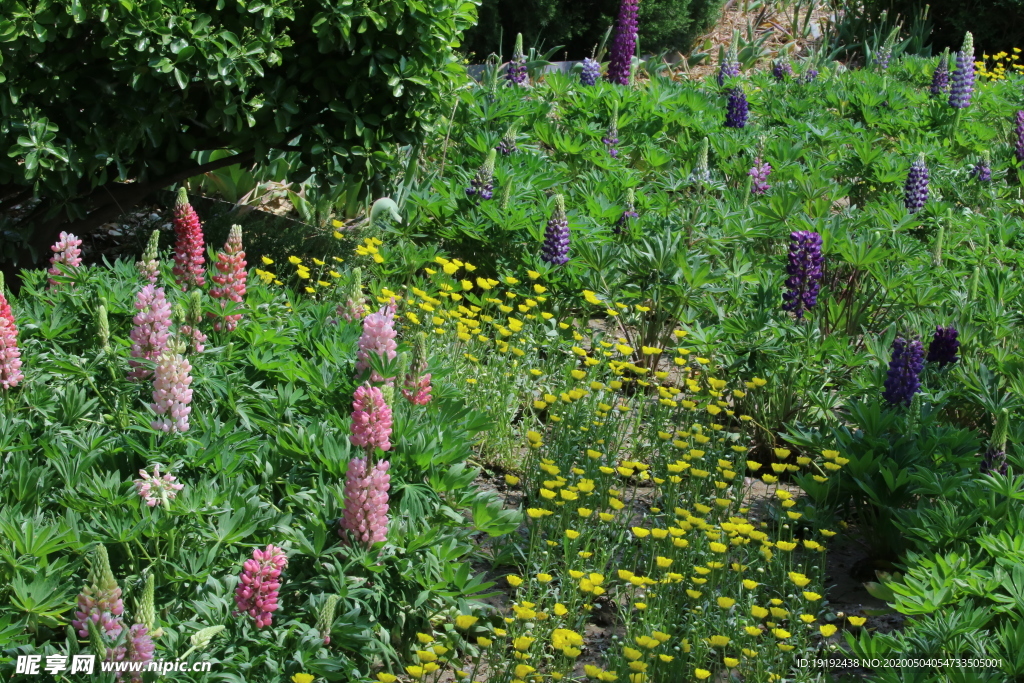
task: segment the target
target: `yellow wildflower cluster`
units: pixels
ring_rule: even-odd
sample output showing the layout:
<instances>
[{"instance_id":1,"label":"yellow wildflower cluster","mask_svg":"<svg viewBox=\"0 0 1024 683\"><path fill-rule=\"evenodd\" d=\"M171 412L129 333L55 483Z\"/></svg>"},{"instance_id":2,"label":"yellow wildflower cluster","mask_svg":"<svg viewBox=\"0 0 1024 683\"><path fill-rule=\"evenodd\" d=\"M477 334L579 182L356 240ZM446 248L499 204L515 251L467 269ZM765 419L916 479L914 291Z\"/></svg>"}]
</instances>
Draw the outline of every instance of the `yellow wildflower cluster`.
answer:
<instances>
[{"instance_id":1,"label":"yellow wildflower cluster","mask_svg":"<svg viewBox=\"0 0 1024 683\"><path fill-rule=\"evenodd\" d=\"M981 60L974 62L980 77L990 81L1005 80L1008 72L1024 73L1024 63L1020 63L1021 48L1013 48L1012 54L1002 51L990 56L986 54ZM993 63L991 70L988 66L990 59Z\"/></svg>"}]
</instances>

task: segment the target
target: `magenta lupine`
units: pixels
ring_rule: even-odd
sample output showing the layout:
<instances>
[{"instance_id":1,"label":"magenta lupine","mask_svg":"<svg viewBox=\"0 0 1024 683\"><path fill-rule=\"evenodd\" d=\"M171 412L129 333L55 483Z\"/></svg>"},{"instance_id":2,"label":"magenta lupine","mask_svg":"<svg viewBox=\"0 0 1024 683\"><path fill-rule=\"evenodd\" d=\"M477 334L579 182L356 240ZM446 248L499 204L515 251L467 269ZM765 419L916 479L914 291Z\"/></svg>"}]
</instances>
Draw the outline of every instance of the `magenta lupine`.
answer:
<instances>
[{"instance_id":1,"label":"magenta lupine","mask_svg":"<svg viewBox=\"0 0 1024 683\"><path fill-rule=\"evenodd\" d=\"M137 268L142 276L148 280L151 284L156 284L159 277L159 262L158 258L159 238L160 234L158 230L154 230L151 234L151 236L141 260L136 263Z\"/></svg>"},{"instance_id":2,"label":"magenta lupine","mask_svg":"<svg viewBox=\"0 0 1024 683\"><path fill-rule=\"evenodd\" d=\"M156 464L152 476L145 470L139 470L141 478L133 481L137 493L149 507L154 507L158 504L162 504L166 508L170 508L170 501L176 497L178 492L183 489L184 485L176 482L176 477L168 473L160 474L160 464Z\"/></svg>"},{"instance_id":3,"label":"magenta lupine","mask_svg":"<svg viewBox=\"0 0 1024 683\"><path fill-rule=\"evenodd\" d=\"M21 371L22 364L20 350L17 343L17 328L8 317L0 314L0 390L9 390L17 387L24 377Z\"/></svg>"},{"instance_id":4,"label":"magenta lupine","mask_svg":"<svg viewBox=\"0 0 1024 683\"><path fill-rule=\"evenodd\" d=\"M204 238L200 221L195 211L189 202L185 188L180 188L174 212L173 225L176 238L173 273L176 280L185 292L190 286L199 287L205 284L204 269L205 260L204 249Z\"/></svg>"},{"instance_id":5,"label":"magenta lupine","mask_svg":"<svg viewBox=\"0 0 1024 683\"><path fill-rule=\"evenodd\" d=\"M357 362L355 368L357 375L364 373L370 367L369 358L372 353L393 360L397 354L396 332L394 328L393 318L395 311L394 303L384 306L378 311L367 316L363 321L363 332L359 342L359 349L357 353ZM371 371L370 382L393 384L394 377L385 378L380 376L376 371Z\"/></svg>"},{"instance_id":6,"label":"magenta lupine","mask_svg":"<svg viewBox=\"0 0 1024 683\"><path fill-rule=\"evenodd\" d=\"M54 253L50 260L51 267L47 272L52 276L61 276L63 272L57 267L62 264L67 268L78 268L81 264L81 252L80 247L83 241L72 234L62 231L59 236L59 241L50 248ZM52 287L60 284L51 277L47 280Z\"/></svg>"},{"instance_id":7,"label":"magenta lupine","mask_svg":"<svg viewBox=\"0 0 1024 683\"><path fill-rule=\"evenodd\" d=\"M386 451L391 449L390 438L392 430L392 412L379 388L364 384L356 389L354 396L350 442L355 446L365 448L371 452L376 448Z\"/></svg>"},{"instance_id":8,"label":"magenta lupine","mask_svg":"<svg viewBox=\"0 0 1024 683\"><path fill-rule=\"evenodd\" d=\"M154 388L152 408L158 417L151 422L152 429L168 433L172 431L181 432L189 431L188 417L191 411L192 391L190 387L193 379L190 374L192 368L188 360L182 355L183 343L172 346L168 346L159 358L154 380Z\"/></svg>"},{"instance_id":9,"label":"magenta lupine","mask_svg":"<svg viewBox=\"0 0 1024 683\"><path fill-rule=\"evenodd\" d=\"M145 286L138 294L134 305L138 312L133 319L134 327L129 336L133 343L130 350L131 359L128 364L134 369L129 373L129 379L136 380L148 377L152 372L151 368L145 367L137 359L156 360L164 350L167 344L171 322L171 306L167 300L163 289L150 284Z\"/></svg>"},{"instance_id":10,"label":"magenta lupine","mask_svg":"<svg viewBox=\"0 0 1024 683\"><path fill-rule=\"evenodd\" d=\"M126 657L129 662L149 663L154 659L155 647L146 625L136 623L130 628L126 648ZM142 672L134 671L130 673L132 683L143 683ZM121 671L116 674L120 680Z\"/></svg>"},{"instance_id":11,"label":"magenta lupine","mask_svg":"<svg viewBox=\"0 0 1024 683\"><path fill-rule=\"evenodd\" d=\"M1018 162L1024 163L1024 110L1019 110L1016 114L1016 127L1015 132L1016 134L1015 155Z\"/></svg>"},{"instance_id":12,"label":"magenta lupine","mask_svg":"<svg viewBox=\"0 0 1024 683\"><path fill-rule=\"evenodd\" d=\"M752 178L751 193L757 195L763 195L772 187L766 182L767 178L771 171L771 166L766 162L762 162L761 157L756 157L752 168L748 171L748 175Z\"/></svg>"},{"instance_id":13,"label":"magenta lupine","mask_svg":"<svg viewBox=\"0 0 1024 683\"><path fill-rule=\"evenodd\" d=\"M404 379L404 387L402 391L403 396L411 403L415 405L426 405L431 399L431 374L426 372L427 367L426 348L426 336L424 332L419 332L416 336L412 359L409 370Z\"/></svg>"},{"instance_id":14,"label":"magenta lupine","mask_svg":"<svg viewBox=\"0 0 1024 683\"><path fill-rule=\"evenodd\" d=\"M242 303L246 294L247 264L242 244L241 226L233 224L223 250L217 254L217 262L214 266L219 273L211 276L214 286L210 290L210 296L216 299L225 299L237 303ZM216 318L213 328L217 331L225 330L231 333L236 327L238 321L242 318L242 314L224 315L222 318L211 312L210 317ZM226 307L226 302L221 300L221 311Z\"/></svg>"},{"instance_id":15,"label":"magenta lupine","mask_svg":"<svg viewBox=\"0 0 1024 683\"><path fill-rule=\"evenodd\" d=\"M379 461L367 474L367 460L363 458L354 458L349 462L345 487L345 509L339 525L339 534L344 538L348 537L367 546L386 540L388 524L388 491L390 487L389 461Z\"/></svg>"},{"instance_id":16,"label":"magenta lupine","mask_svg":"<svg viewBox=\"0 0 1024 683\"><path fill-rule=\"evenodd\" d=\"M288 562L283 550L273 545L268 545L263 551L255 549L251 558L244 563L235 594L236 610L235 614L245 613L252 617L257 629L272 625L273 614L278 608L279 591L281 583L280 577Z\"/></svg>"},{"instance_id":17,"label":"magenta lupine","mask_svg":"<svg viewBox=\"0 0 1024 683\"><path fill-rule=\"evenodd\" d=\"M84 639L89 637L87 621L94 622L102 635L117 639L123 630L122 617L124 607L121 592L112 574L106 549L103 545L98 545L86 584L78 597L76 615L70 622L79 637Z\"/></svg>"},{"instance_id":18,"label":"magenta lupine","mask_svg":"<svg viewBox=\"0 0 1024 683\"><path fill-rule=\"evenodd\" d=\"M638 12L639 0L622 0L616 26L616 31L610 53L610 61L606 77L609 82L628 86L632 62L632 58L636 50L636 38L638 26L637 16Z\"/></svg>"}]
</instances>

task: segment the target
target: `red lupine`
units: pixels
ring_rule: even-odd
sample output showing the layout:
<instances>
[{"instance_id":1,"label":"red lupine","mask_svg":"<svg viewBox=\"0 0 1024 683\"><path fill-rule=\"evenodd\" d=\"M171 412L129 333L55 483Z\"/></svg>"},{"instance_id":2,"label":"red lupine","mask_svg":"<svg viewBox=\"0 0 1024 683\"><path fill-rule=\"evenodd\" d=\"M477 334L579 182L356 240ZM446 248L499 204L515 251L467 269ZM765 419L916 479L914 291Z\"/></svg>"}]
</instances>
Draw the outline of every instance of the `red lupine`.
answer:
<instances>
[{"instance_id":1,"label":"red lupine","mask_svg":"<svg viewBox=\"0 0 1024 683\"><path fill-rule=\"evenodd\" d=\"M212 287L210 291L211 297L218 299L225 299L238 303L242 303L246 292L246 282L247 276L245 256L242 246L241 226L233 225L223 251L217 254L218 262L214 265L219 274L212 275L211 279L216 286ZM241 313L223 316L223 321L219 319L214 323L214 329L218 331L225 330L231 332L237 325L237 321L242 318ZM221 306L222 311L226 306L226 302L222 301ZM211 312L210 317L218 317Z\"/></svg>"},{"instance_id":2,"label":"red lupine","mask_svg":"<svg viewBox=\"0 0 1024 683\"><path fill-rule=\"evenodd\" d=\"M176 238L173 273L176 280L185 292L189 286L199 287L205 284L204 271L205 258L204 253L204 239L201 224L195 211L189 203L185 189L180 188L174 214L173 225Z\"/></svg>"}]
</instances>

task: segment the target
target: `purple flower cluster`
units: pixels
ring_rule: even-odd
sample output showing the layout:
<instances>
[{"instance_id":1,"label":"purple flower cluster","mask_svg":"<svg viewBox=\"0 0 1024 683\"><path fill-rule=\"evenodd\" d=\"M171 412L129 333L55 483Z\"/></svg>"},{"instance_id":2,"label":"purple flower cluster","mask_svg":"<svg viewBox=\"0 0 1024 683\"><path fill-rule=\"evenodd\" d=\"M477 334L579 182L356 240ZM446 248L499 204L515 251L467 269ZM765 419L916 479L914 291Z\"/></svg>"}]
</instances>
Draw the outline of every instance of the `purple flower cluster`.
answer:
<instances>
[{"instance_id":1,"label":"purple flower cluster","mask_svg":"<svg viewBox=\"0 0 1024 683\"><path fill-rule=\"evenodd\" d=\"M1009 417L1008 409L1003 409L997 417L986 451L983 456L979 471L983 474L997 473L1005 476L1009 470L1006 458L1006 446Z\"/></svg>"},{"instance_id":2,"label":"purple flower cluster","mask_svg":"<svg viewBox=\"0 0 1024 683\"><path fill-rule=\"evenodd\" d=\"M949 85L948 51L944 51L934 72L930 89L930 94L934 97L939 97L948 91Z\"/></svg>"},{"instance_id":3,"label":"purple flower cluster","mask_svg":"<svg viewBox=\"0 0 1024 683\"><path fill-rule=\"evenodd\" d=\"M522 35L517 33L517 37L513 56L506 66L506 79L510 85L525 85L528 77L525 57L522 45Z\"/></svg>"},{"instance_id":4,"label":"purple flower cluster","mask_svg":"<svg viewBox=\"0 0 1024 683\"><path fill-rule=\"evenodd\" d=\"M982 182L989 182L991 179L991 168L987 159L982 159L975 164L970 173L970 176Z\"/></svg>"},{"instance_id":5,"label":"purple flower cluster","mask_svg":"<svg viewBox=\"0 0 1024 683\"><path fill-rule=\"evenodd\" d=\"M570 232L565 211L564 198L561 194L556 194L554 198L555 202L555 209L546 227L544 242L542 248L541 260L553 265L565 265L569 260Z\"/></svg>"},{"instance_id":6,"label":"purple flower cluster","mask_svg":"<svg viewBox=\"0 0 1024 683\"><path fill-rule=\"evenodd\" d=\"M792 76L792 68L788 61L784 59L779 59L774 62L772 69L772 74L777 82L781 82L787 78Z\"/></svg>"},{"instance_id":7,"label":"purple flower cluster","mask_svg":"<svg viewBox=\"0 0 1024 683\"><path fill-rule=\"evenodd\" d=\"M926 360L930 363L936 363L940 368L957 362L957 355L959 347L958 332L953 325L947 327L937 326L929 347Z\"/></svg>"},{"instance_id":8,"label":"purple flower cluster","mask_svg":"<svg viewBox=\"0 0 1024 683\"><path fill-rule=\"evenodd\" d=\"M611 48L610 61L607 74L608 82L628 85L632 60L636 47L636 36L638 28L638 19L637 19L639 0L622 0L619 14L616 24L616 34Z\"/></svg>"},{"instance_id":9,"label":"purple flower cluster","mask_svg":"<svg viewBox=\"0 0 1024 683\"><path fill-rule=\"evenodd\" d=\"M975 72L973 42L972 34L967 32L963 47L956 55L956 65L952 77L949 99L949 106L958 109L964 109L970 106L975 80Z\"/></svg>"},{"instance_id":10,"label":"purple flower cluster","mask_svg":"<svg viewBox=\"0 0 1024 683\"><path fill-rule=\"evenodd\" d=\"M503 136L496 149L499 152L504 156L508 156L518 151L516 140L517 124L512 124Z\"/></svg>"},{"instance_id":11,"label":"purple flower cluster","mask_svg":"<svg viewBox=\"0 0 1024 683\"><path fill-rule=\"evenodd\" d=\"M633 188L628 188L626 194L626 209L617 221L613 230L614 234L621 234L623 228L627 226L630 218L638 218L639 214L636 212L634 204L635 200L635 192Z\"/></svg>"},{"instance_id":12,"label":"purple flower cluster","mask_svg":"<svg viewBox=\"0 0 1024 683\"><path fill-rule=\"evenodd\" d=\"M756 157L752 168L748 171L748 175L752 178L751 192L756 195L764 195L771 187L766 181L768 176L772 170L770 164L763 162L760 157Z\"/></svg>"},{"instance_id":13,"label":"purple flower cluster","mask_svg":"<svg viewBox=\"0 0 1024 683\"><path fill-rule=\"evenodd\" d=\"M908 212L915 213L923 208L928 199L929 193L928 187L929 181L929 173L923 153L920 153L917 158L912 164L906 180L904 201Z\"/></svg>"},{"instance_id":14,"label":"purple flower cluster","mask_svg":"<svg viewBox=\"0 0 1024 683\"><path fill-rule=\"evenodd\" d=\"M730 90L728 98L727 111L725 126L733 128L741 128L745 127L748 116L748 104L742 87L737 87Z\"/></svg>"},{"instance_id":15,"label":"purple flower cluster","mask_svg":"<svg viewBox=\"0 0 1024 683\"><path fill-rule=\"evenodd\" d=\"M263 551L255 549L251 558L244 563L235 594L236 614L245 613L253 618L257 629L271 625L273 612L278 609L279 588L281 584L280 577L288 562L283 550L269 544Z\"/></svg>"},{"instance_id":16,"label":"purple flower cluster","mask_svg":"<svg viewBox=\"0 0 1024 683\"><path fill-rule=\"evenodd\" d=\"M795 231L790 234L791 243L789 248L787 272L790 276L785 283L788 290L783 295L783 310L792 311L798 320L803 318L804 311L812 308L816 305L824 259L821 251L822 239L820 234L810 231Z\"/></svg>"},{"instance_id":17,"label":"purple flower cluster","mask_svg":"<svg viewBox=\"0 0 1024 683\"><path fill-rule=\"evenodd\" d=\"M897 337L893 343L893 351L884 385L885 389L882 396L884 400L894 405L903 404L909 406L913 397L920 389L919 376L924 366L924 352L920 341L916 339L908 341L901 337Z\"/></svg>"},{"instance_id":18,"label":"purple flower cluster","mask_svg":"<svg viewBox=\"0 0 1024 683\"><path fill-rule=\"evenodd\" d=\"M1024 163L1024 110L1019 110L1016 114L1016 136L1015 155L1018 162Z\"/></svg>"},{"instance_id":19,"label":"purple flower cluster","mask_svg":"<svg viewBox=\"0 0 1024 683\"><path fill-rule=\"evenodd\" d=\"M740 64L737 59L734 47L731 47L723 53L721 53L719 69L716 80L720 88L725 84L726 79L739 76L740 72Z\"/></svg>"},{"instance_id":20,"label":"purple flower cluster","mask_svg":"<svg viewBox=\"0 0 1024 683\"><path fill-rule=\"evenodd\" d=\"M599 62L590 58L584 58L582 65L582 70L580 74L580 81L582 85L589 86L594 86L600 76L601 68Z\"/></svg>"},{"instance_id":21,"label":"purple flower cluster","mask_svg":"<svg viewBox=\"0 0 1024 683\"><path fill-rule=\"evenodd\" d=\"M806 84L816 80L819 74L818 70L814 68L808 68L804 73L802 77L802 82Z\"/></svg>"},{"instance_id":22,"label":"purple flower cluster","mask_svg":"<svg viewBox=\"0 0 1024 683\"><path fill-rule=\"evenodd\" d=\"M485 162L478 170L476 175L471 182L471 187L465 190L468 197L476 197L477 201L481 200L490 200L493 196L493 176L496 154L496 150L491 149Z\"/></svg>"}]
</instances>

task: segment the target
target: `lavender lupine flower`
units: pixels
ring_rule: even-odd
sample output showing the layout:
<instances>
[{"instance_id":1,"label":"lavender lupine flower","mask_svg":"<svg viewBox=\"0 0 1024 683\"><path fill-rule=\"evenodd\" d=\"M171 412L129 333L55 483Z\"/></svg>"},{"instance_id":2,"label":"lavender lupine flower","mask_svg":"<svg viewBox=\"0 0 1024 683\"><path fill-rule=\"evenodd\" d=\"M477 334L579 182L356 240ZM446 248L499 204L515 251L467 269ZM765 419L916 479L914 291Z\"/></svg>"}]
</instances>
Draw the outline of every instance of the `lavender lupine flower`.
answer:
<instances>
[{"instance_id":1,"label":"lavender lupine flower","mask_svg":"<svg viewBox=\"0 0 1024 683\"><path fill-rule=\"evenodd\" d=\"M709 141L707 137L704 137L698 149L697 163L691 173L690 178L691 182L706 182L710 181L710 173L708 163Z\"/></svg>"},{"instance_id":2,"label":"lavender lupine flower","mask_svg":"<svg viewBox=\"0 0 1024 683\"><path fill-rule=\"evenodd\" d=\"M390 475L386 474L390 465L388 461L380 461L367 472L367 461L363 458L356 458L351 460L346 474L344 515L340 521L339 533L344 539L349 535L345 534L350 531L352 539L367 546L386 540L388 523L388 491L390 487Z\"/></svg>"},{"instance_id":3,"label":"lavender lupine flower","mask_svg":"<svg viewBox=\"0 0 1024 683\"><path fill-rule=\"evenodd\" d=\"M253 618L257 629L272 625L272 616L279 606L278 602L281 574L288 562L283 550L273 545L269 545L262 551L255 549L251 558L245 562L235 594L236 610L233 614L245 613Z\"/></svg>"},{"instance_id":4,"label":"lavender lupine flower","mask_svg":"<svg viewBox=\"0 0 1024 683\"><path fill-rule=\"evenodd\" d=\"M622 0L616 26L616 32L610 52L610 61L606 78L609 82L628 86L633 56L636 50L636 36L638 28L638 22L637 17L639 0Z\"/></svg>"},{"instance_id":5,"label":"lavender lupine flower","mask_svg":"<svg viewBox=\"0 0 1024 683\"><path fill-rule=\"evenodd\" d=\"M523 50L523 46L522 33L517 35L513 56L506 66L506 78L510 86L513 85L522 85L526 84L528 76L525 56Z\"/></svg>"},{"instance_id":6,"label":"lavender lupine flower","mask_svg":"<svg viewBox=\"0 0 1024 683\"><path fill-rule=\"evenodd\" d=\"M934 71L930 91L931 96L938 97L946 93L949 88L949 57L948 48L942 54Z\"/></svg>"},{"instance_id":7,"label":"lavender lupine flower","mask_svg":"<svg viewBox=\"0 0 1024 683\"><path fill-rule=\"evenodd\" d=\"M772 70L772 74L777 82L782 82L788 77L792 77L792 68L788 61L784 59L779 59L774 62Z\"/></svg>"},{"instance_id":8,"label":"lavender lupine flower","mask_svg":"<svg viewBox=\"0 0 1024 683\"><path fill-rule=\"evenodd\" d=\"M897 337L893 343L893 351L892 356L884 385L885 389L882 396L885 401L894 405L903 404L909 406L913 397L920 389L919 376L924 366L924 352L921 342L915 339L908 341L901 337Z\"/></svg>"},{"instance_id":9,"label":"lavender lupine flower","mask_svg":"<svg viewBox=\"0 0 1024 683\"><path fill-rule=\"evenodd\" d=\"M149 507L154 507L158 504L162 504L165 509L169 509L170 503L184 487L184 485L176 482L177 478L169 473L160 474L160 464L156 464L152 476L144 469L138 471L142 478L133 481L138 494Z\"/></svg>"},{"instance_id":10,"label":"lavender lupine flower","mask_svg":"<svg viewBox=\"0 0 1024 683\"><path fill-rule=\"evenodd\" d=\"M87 622L91 621L98 627L101 634L116 639L123 631L122 616L124 607L121 592L112 573L107 552L103 545L98 544L86 584L78 597L75 615L71 622L74 629L80 638L89 638L89 634Z\"/></svg>"},{"instance_id":11,"label":"lavender lupine flower","mask_svg":"<svg viewBox=\"0 0 1024 683\"><path fill-rule=\"evenodd\" d=\"M380 388L364 384L356 389L354 396L350 441L354 446L365 448L371 453L375 447L387 452L391 447L390 438L393 423L392 412Z\"/></svg>"},{"instance_id":12,"label":"lavender lupine flower","mask_svg":"<svg viewBox=\"0 0 1024 683\"><path fill-rule=\"evenodd\" d=\"M160 230L154 230L151 235L141 260L136 263L137 268L142 276L148 280L151 284L156 284L159 276L159 268L158 253Z\"/></svg>"},{"instance_id":13,"label":"lavender lupine flower","mask_svg":"<svg viewBox=\"0 0 1024 683\"><path fill-rule=\"evenodd\" d=\"M478 170L476 175L471 181L471 186L465 190L467 196L471 198L475 196L478 204L480 200L490 200L493 196L493 177L496 155L497 151L493 149L489 151L488 156L484 163Z\"/></svg>"},{"instance_id":14,"label":"lavender lupine flower","mask_svg":"<svg viewBox=\"0 0 1024 683\"><path fill-rule=\"evenodd\" d=\"M505 133L496 149L504 156L508 156L518 151L518 148L516 144L516 136L518 125L517 123L513 123Z\"/></svg>"},{"instance_id":15,"label":"lavender lupine flower","mask_svg":"<svg viewBox=\"0 0 1024 683\"><path fill-rule=\"evenodd\" d=\"M937 326L928 350L927 362L937 364L940 368L957 362L958 358L957 354L960 344L957 339L958 332L953 325L947 327Z\"/></svg>"},{"instance_id":16,"label":"lavender lupine flower","mask_svg":"<svg viewBox=\"0 0 1024 683\"><path fill-rule=\"evenodd\" d=\"M545 262L554 265L563 265L569 261L570 232L565 211L564 198L561 194L554 195L555 209L547 224L541 258Z\"/></svg>"},{"instance_id":17,"label":"lavender lupine flower","mask_svg":"<svg viewBox=\"0 0 1024 683\"><path fill-rule=\"evenodd\" d=\"M882 70L887 70L889 66L896 39L901 26L897 25L892 30L875 56L875 64Z\"/></svg>"},{"instance_id":18,"label":"lavender lupine flower","mask_svg":"<svg viewBox=\"0 0 1024 683\"><path fill-rule=\"evenodd\" d=\"M1018 162L1024 163L1024 110L1021 110L1016 113L1016 138L1015 155Z\"/></svg>"},{"instance_id":19,"label":"lavender lupine flower","mask_svg":"<svg viewBox=\"0 0 1024 683\"><path fill-rule=\"evenodd\" d=\"M970 173L971 177L976 179L981 182L989 182L991 179L990 155L986 150L983 154L981 159L975 164Z\"/></svg>"},{"instance_id":20,"label":"lavender lupine flower","mask_svg":"<svg viewBox=\"0 0 1024 683\"><path fill-rule=\"evenodd\" d=\"M980 473L985 474L997 473L1005 476L1008 471L1008 464L1006 458L1006 446L1009 417L1009 411L1004 408L997 417L989 443L980 465Z\"/></svg>"},{"instance_id":21,"label":"lavender lupine flower","mask_svg":"<svg viewBox=\"0 0 1024 683\"><path fill-rule=\"evenodd\" d=\"M600 63L588 57L583 60L582 69L580 76L580 81L582 85L588 86L592 86L596 85L597 79L600 77L601 71Z\"/></svg>"},{"instance_id":22,"label":"lavender lupine flower","mask_svg":"<svg viewBox=\"0 0 1024 683\"><path fill-rule=\"evenodd\" d=\"M720 52L720 58L719 71L716 78L718 84L721 88L725 83L726 79L739 76L740 72L740 65L737 54L739 33L734 31L730 46L727 50Z\"/></svg>"},{"instance_id":23,"label":"lavender lupine flower","mask_svg":"<svg viewBox=\"0 0 1024 683\"><path fill-rule=\"evenodd\" d=\"M608 150L609 155L613 158L617 158L618 152L616 145L620 142L617 136L618 106L618 101L613 101L612 112L606 135L602 140Z\"/></svg>"},{"instance_id":24,"label":"lavender lupine flower","mask_svg":"<svg viewBox=\"0 0 1024 683\"><path fill-rule=\"evenodd\" d=\"M748 104L742 87L734 87L729 93L725 126L733 128L741 128L745 127L748 116Z\"/></svg>"},{"instance_id":25,"label":"lavender lupine flower","mask_svg":"<svg viewBox=\"0 0 1024 683\"><path fill-rule=\"evenodd\" d=\"M956 55L956 66L952 76L949 99L949 106L958 109L964 109L970 106L975 80L973 37L971 33L967 31L963 47Z\"/></svg>"},{"instance_id":26,"label":"lavender lupine flower","mask_svg":"<svg viewBox=\"0 0 1024 683\"><path fill-rule=\"evenodd\" d=\"M761 157L757 156L754 161L753 167L747 173L752 179L751 193L757 195L764 195L771 187L766 181L768 176L772 170L770 164L762 161Z\"/></svg>"},{"instance_id":27,"label":"lavender lupine flower","mask_svg":"<svg viewBox=\"0 0 1024 683\"><path fill-rule=\"evenodd\" d=\"M613 230L614 234L621 234L623 228L627 226L630 218L638 218L639 214L635 209L635 192L633 188L626 189L626 209L617 221Z\"/></svg>"},{"instance_id":28,"label":"lavender lupine flower","mask_svg":"<svg viewBox=\"0 0 1024 683\"><path fill-rule=\"evenodd\" d=\"M806 84L816 80L819 74L818 70L812 67L807 69L802 77L802 82Z\"/></svg>"},{"instance_id":29,"label":"lavender lupine flower","mask_svg":"<svg viewBox=\"0 0 1024 683\"><path fill-rule=\"evenodd\" d=\"M785 283L788 291L783 294L783 310L792 311L798 320L803 318L805 310L813 308L816 304L824 260L821 253L822 239L819 233L808 231L795 231L790 234L791 242L789 249L787 272L790 276Z\"/></svg>"},{"instance_id":30,"label":"lavender lupine flower","mask_svg":"<svg viewBox=\"0 0 1024 683\"><path fill-rule=\"evenodd\" d=\"M397 354L396 332L394 328L393 318L396 309L394 303L382 307L379 311L365 317L363 321L363 332L360 338L355 369L357 374L361 374L370 368L369 356L373 354L393 360ZM385 383L390 385L395 381L393 377L386 378L382 377L375 371L371 371L370 381L376 383Z\"/></svg>"},{"instance_id":31,"label":"lavender lupine flower","mask_svg":"<svg viewBox=\"0 0 1024 683\"><path fill-rule=\"evenodd\" d=\"M82 240L74 235L62 231L59 236L59 241L50 248L55 254L50 260L51 267L48 271L49 275L56 277L63 275L58 266L62 264L68 269L76 268L80 266L82 262L80 257ZM52 287L60 284L51 277L47 280Z\"/></svg>"},{"instance_id":32,"label":"lavender lupine flower","mask_svg":"<svg viewBox=\"0 0 1024 683\"><path fill-rule=\"evenodd\" d=\"M184 350L184 343L180 342L166 348L159 359L154 380L154 388L152 408L158 417L151 422L152 429L168 433L172 431L185 432L190 428L188 417L191 411L192 390L190 386L193 379L190 373L192 368L190 363L182 354Z\"/></svg>"},{"instance_id":33,"label":"lavender lupine flower","mask_svg":"<svg viewBox=\"0 0 1024 683\"><path fill-rule=\"evenodd\" d=\"M929 193L929 172L925 160L924 153L920 153L910 168L905 185L905 195L904 200L906 208L910 213L915 213L924 207L928 199Z\"/></svg>"},{"instance_id":34,"label":"lavender lupine flower","mask_svg":"<svg viewBox=\"0 0 1024 683\"><path fill-rule=\"evenodd\" d=\"M137 359L156 360L164 350L168 341L171 322L171 307L166 298L164 289L150 284L142 288L136 298L135 307L138 312L133 319L134 327L130 334L132 342L129 364L133 369L129 374L129 379L138 380L148 377L152 372L151 368L144 367Z\"/></svg>"}]
</instances>

